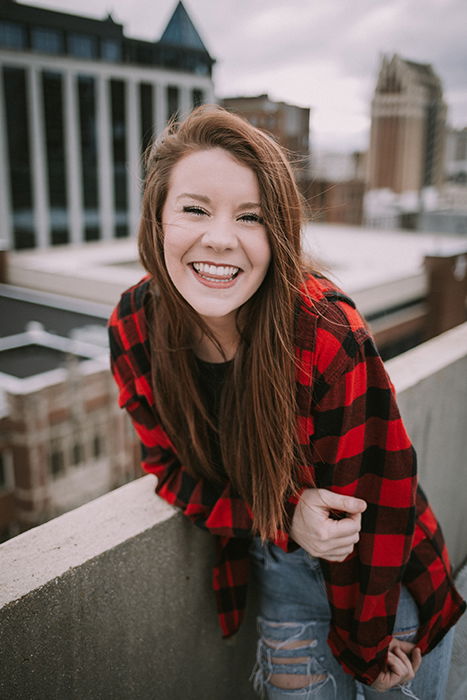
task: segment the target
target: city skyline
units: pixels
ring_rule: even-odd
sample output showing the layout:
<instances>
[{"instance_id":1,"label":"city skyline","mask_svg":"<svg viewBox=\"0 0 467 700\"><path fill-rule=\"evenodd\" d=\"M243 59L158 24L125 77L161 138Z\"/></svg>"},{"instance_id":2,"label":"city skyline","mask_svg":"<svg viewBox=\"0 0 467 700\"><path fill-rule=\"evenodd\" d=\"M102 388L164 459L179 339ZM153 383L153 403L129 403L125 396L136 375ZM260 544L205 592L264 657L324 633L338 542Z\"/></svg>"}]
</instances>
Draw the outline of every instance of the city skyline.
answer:
<instances>
[{"instance_id":1,"label":"city skyline","mask_svg":"<svg viewBox=\"0 0 467 700\"><path fill-rule=\"evenodd\" d=\"M184 0L185 5L210 53L217 61L214 73L215 90L218 97L267 93L272 98L311 108L311 127L312 145L320 150L350 151L368 148L370 107L382 53L399 53L402 57L432 65L441 78L448 107L448 123L458 129L467 124L467 45L464 28L467 24L467 4L462 0L389 0L382 2L359 0L351 4L336 0L320 5L302 0L291 0L286 4L277 0L249 2L245 0L225 0L221 4L206 0ZM157 9L150 0L134 0L131 5L122 0L31 0L27 3L71 13L103 18L111 11L114 20L123 24L126 35L149 40L157 40L176 6L176 0L160 0Z\"/></svg>"}]
</instances>

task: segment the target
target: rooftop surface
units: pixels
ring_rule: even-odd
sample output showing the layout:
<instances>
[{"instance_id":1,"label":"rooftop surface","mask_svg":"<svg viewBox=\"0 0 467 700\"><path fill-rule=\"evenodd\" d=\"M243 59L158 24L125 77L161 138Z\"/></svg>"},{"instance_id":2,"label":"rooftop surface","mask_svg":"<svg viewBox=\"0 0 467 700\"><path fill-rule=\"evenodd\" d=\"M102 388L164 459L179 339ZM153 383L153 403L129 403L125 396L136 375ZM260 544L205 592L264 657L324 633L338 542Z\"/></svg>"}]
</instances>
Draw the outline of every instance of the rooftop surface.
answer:
<instances>
[{"instance_id":1,"label":"rooftop surface","mask_svg":"<svg viewBox=\"0 0 467 700\"><path fill-rule=\"evenodd\" d=\"M0 350L0 372L20 378L30 377L40 373L51 371L65 364L68 356L68 354L62 351L40 345L30 344L6 350ZM88 359L81 356L73 356L79 360Z\"/></svg>"},{"instance_id":2,"label":"rooftop surface","mask_svg":"<svg viewBox=\"0 0 467 700\"><path fill-rule=\"evenodd\" d=\"M0 284L0 338L23 332L30 321L40 322L46 331L66 336L74 329L86 326L100 326L104 327L111 310L109 306L65 299L61 296Z\"/></svg>"},{"instance_id":3,"label":"rooftop surface","mask_svg":"<svg viewBox=\"0 0 467 700\"><path fill-rule=\"evenodd\" d=\"M467 236L402 231L340 225L310 224L305 228L304 243L305 249L319 264L323 264L337 282L350 293L423 273L423 258L428 255L447 256L467 252Z\"/></svg>"}]
</instances>

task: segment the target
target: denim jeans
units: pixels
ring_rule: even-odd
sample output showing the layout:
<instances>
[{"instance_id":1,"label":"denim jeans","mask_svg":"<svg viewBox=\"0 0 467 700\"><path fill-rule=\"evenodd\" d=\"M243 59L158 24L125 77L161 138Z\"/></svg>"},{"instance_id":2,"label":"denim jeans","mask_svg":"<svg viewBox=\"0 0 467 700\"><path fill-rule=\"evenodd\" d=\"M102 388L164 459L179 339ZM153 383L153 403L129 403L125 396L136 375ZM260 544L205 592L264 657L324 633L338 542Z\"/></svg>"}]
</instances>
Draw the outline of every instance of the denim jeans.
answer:
<instances>
[{"instance_id":1,"label":"denim jeans","mask_svg":"<svg viewBox=\"0 0 467 700\"><path fill-rule=\"evenodd\" d=\"M390 699L443 700L449 669L453 637L453 628L432 651L423 657L422 664L413 681L382 693L357 682L343 670L332 654L327 642L330 619L330 611L319 561L300 548L288 555L271 543L261 544L259 538L254 538L250 549L254 584L257 588L259 601L257 662L252 675L255 690L260 696L269 700L280 700L296 698L303 700L351 700L361 698L372 700L385 695ZM407 589L402 588L393 635L412 642L417 634L418 620L417 607ZM285 689L278 687L291 674L303 676L296 689ZM275 674L275 683L270 681Z\"/></svg>"}]
</instances>

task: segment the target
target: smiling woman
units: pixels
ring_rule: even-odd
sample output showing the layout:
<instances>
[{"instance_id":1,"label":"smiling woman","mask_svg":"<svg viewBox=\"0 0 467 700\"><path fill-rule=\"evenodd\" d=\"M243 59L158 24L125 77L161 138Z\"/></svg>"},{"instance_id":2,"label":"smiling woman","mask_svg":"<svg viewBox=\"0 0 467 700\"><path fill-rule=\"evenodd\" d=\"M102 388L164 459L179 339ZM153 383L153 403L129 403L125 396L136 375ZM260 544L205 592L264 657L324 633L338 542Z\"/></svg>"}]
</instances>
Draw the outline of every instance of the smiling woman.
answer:
<instances>
[{"instance_id":1,"label":"smiling woman","mask_svg":"<svg viewBox=\"0 0 467 700\"><path fill-rule=\"evenodd\" d=\"M391 688L391 698L442 699L447 676L453 626L465 607L452 583L449 562L439 525L416 481L416 457L400 417L391 383L369 333L350 298L302 260L301 243L302 207L297 187L284 152L269 136L222 109L203 106L179 123L172 123L149 153L139 241L140 257L149 275L123 295L109 322L112 369L118 385L120 405L128 411L142 443L143 469L157 476L156 492L216 538L217 558L213 579L220 625L225 637L237 632L244 612L249 574L259 593L259 642L253 685L263 697L278 699L293 697L352 700L361 681L366 699Z\"/></svg>"},{"instance_id":2,"label":"smiling woman","mask_svg":"<svg viewBox=\"0 0 467 700\"><path fill-rule=\"evenodd\" d=\"M175 288L215 334L222 347L229 350L228 359L234 355L239 339L239 331L236 320L238 310L249 300L262 284L270 262L270 247L266 230L261 214L259 186L254 172L234 159L225 149L215 148L191 153L180 160L173 169L170 177L168 195L162 211L162 225L164 237L164 258L167 271ZM202 359L214 361L222 360L218 349L202 335L195 350ZM188 193L194 182L197 192Z\"/></svg>"}]
</instances>

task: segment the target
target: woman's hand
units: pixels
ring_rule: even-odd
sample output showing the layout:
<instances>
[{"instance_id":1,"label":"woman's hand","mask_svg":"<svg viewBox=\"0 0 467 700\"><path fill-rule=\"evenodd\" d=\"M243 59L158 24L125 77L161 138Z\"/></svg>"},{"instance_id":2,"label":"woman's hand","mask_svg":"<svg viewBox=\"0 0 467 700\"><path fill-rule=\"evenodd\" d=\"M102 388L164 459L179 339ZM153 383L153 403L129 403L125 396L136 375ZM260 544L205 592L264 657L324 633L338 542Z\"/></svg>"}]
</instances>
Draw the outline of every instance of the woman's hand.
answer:
<instances>
[{"instance_id":1,"label":"woman's hand","mask_svg":"<svg viewBox=\"0 0 467 700\"><path fill-rule=\"evenodd\" d=\"M390 643L386 670L382 671L371 686L375 690L383 692L395 686L412 680L419 668L421 663L421 653L419 648L414 644L393 638Z\"/></svg>"},{"instance_id":2,"label":"woman's hand","mask_svg":"<svg viewBox=\"0 0 467 700\"><path fill-rule=\"evenodd\" d=\"M323 489L311 488L303 492L295 509L290 534L294 541L313 556L332 561L343 561L353 550L355 544L358 540L361 526L361 514L366 508L366 504L363 500L349 496L342 495Z\"/></svg>"}]
</instances>

